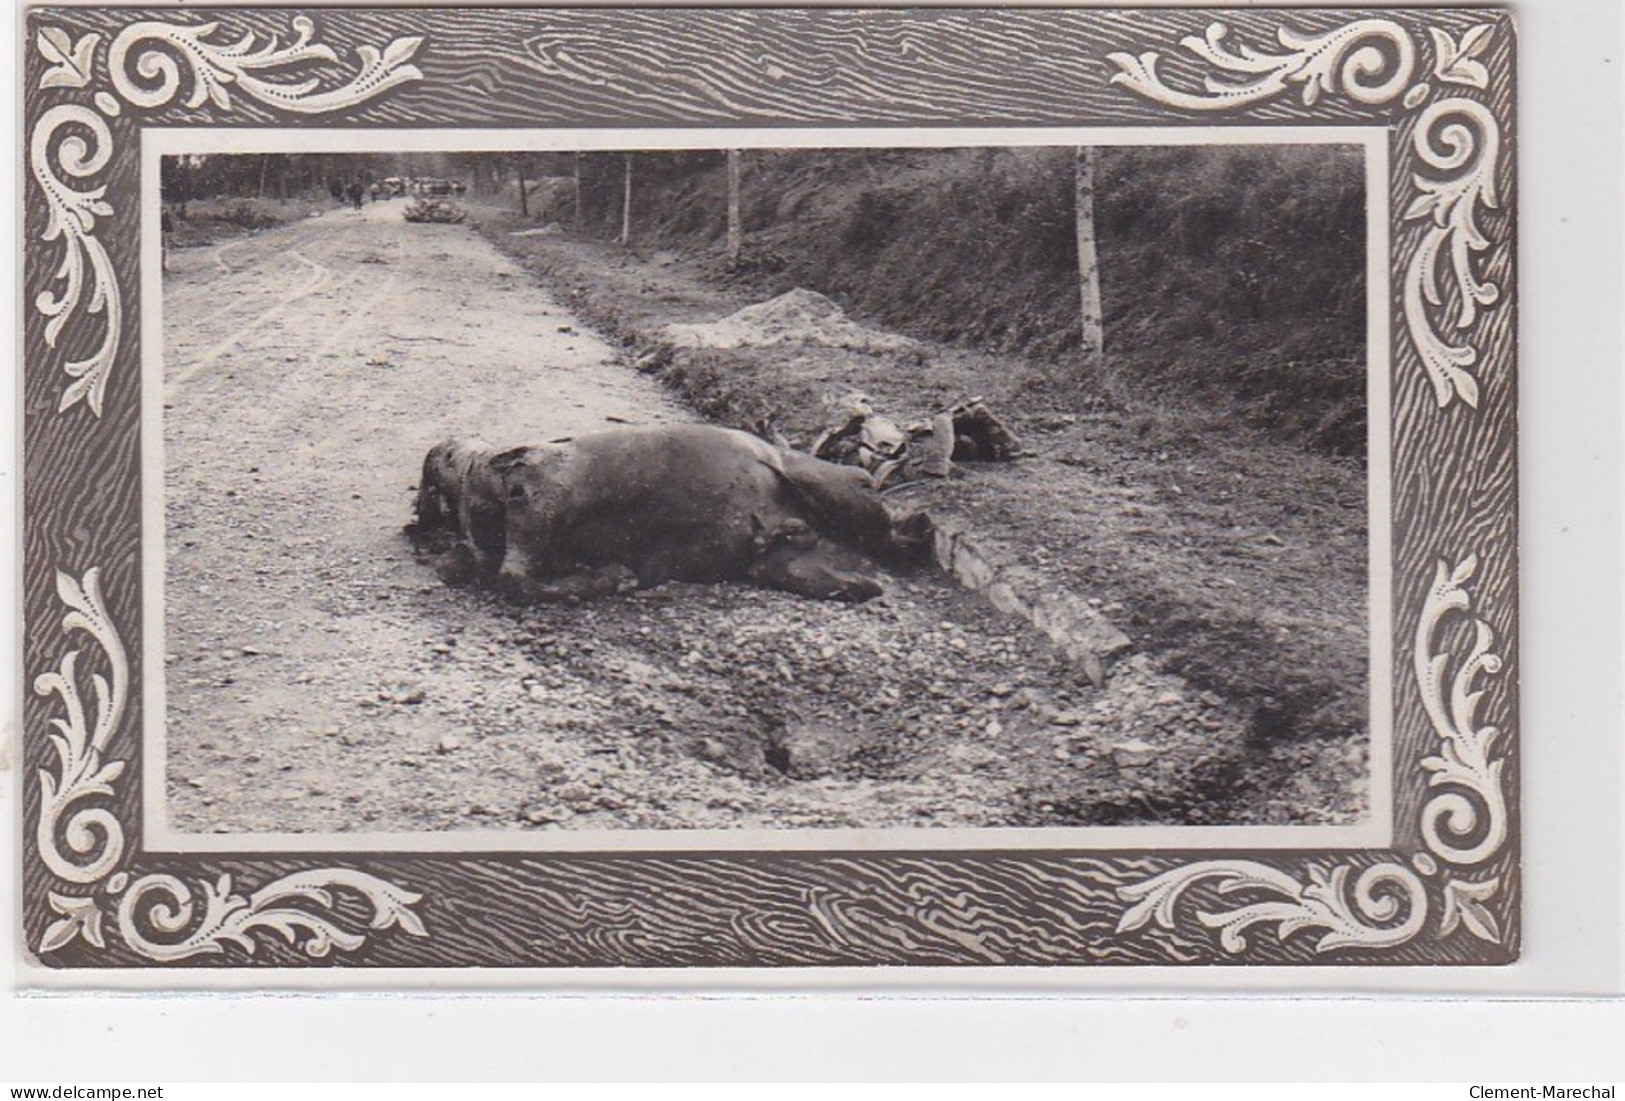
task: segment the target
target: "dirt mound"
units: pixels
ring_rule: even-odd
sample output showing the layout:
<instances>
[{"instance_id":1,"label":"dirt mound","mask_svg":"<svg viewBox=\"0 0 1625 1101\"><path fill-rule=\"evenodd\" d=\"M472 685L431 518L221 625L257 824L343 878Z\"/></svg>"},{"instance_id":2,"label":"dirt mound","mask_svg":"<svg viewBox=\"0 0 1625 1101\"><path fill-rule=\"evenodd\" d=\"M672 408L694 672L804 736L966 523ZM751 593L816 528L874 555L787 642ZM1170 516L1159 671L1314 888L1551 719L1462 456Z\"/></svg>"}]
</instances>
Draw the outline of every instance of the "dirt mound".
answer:
<instances>
[{"instance_id":1,"label":"dirt mound","mask_svg":"<svg viewBox=\"0 0 1625 1101\"><path fill-rule=\"evenodd\" d=\"M767 347L791 344L808 344L873 352L903 351L919 347L917 340L869 329L851 320L834 301L814 291L798 287L772 299L746 307L713 323L670 324L662 331L666 341L678 348L714 348Z\"/></svg>"}]
</instances>

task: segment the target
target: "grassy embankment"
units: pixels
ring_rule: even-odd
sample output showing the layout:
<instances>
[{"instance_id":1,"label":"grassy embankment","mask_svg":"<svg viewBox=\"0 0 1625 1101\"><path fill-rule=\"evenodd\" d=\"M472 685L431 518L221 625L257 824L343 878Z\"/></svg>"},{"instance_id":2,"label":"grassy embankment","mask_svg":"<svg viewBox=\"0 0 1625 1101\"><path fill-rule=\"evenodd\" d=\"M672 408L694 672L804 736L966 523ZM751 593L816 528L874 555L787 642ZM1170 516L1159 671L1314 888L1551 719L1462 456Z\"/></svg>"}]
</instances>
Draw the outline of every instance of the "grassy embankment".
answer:
<instances>
[{"instance_id":1,"label":"grassy embankment","mask_svg":"<svg viewBox=\"0 0 1625 1101\"><path fill-rule=\"evenodd\" d=\"M1140 408L1182 406L1233 416L1274 439L1350 456L1364 449L1364 191L1359 151L1350 147L1105 148L1098 153L1096 217L1109 382L1119 402ZM705 259L707 271L762 299L798 286L820 291L891 330L958 347L1019 354L1048 366L1047 376L1077 397L1089 396L1077 380L1078 308L1071 149L749 153L741 202L746 235L741 266L729 274L721 263L726 224L721 156L644 176L634 199L634 245L645 252L664 249ZM587 189L588 228L610 234L618 230L619 197L613 177ZM553 209L537 209L538 219L569 218L570 191L555 188Z\"/></svg>"}]
</instances>

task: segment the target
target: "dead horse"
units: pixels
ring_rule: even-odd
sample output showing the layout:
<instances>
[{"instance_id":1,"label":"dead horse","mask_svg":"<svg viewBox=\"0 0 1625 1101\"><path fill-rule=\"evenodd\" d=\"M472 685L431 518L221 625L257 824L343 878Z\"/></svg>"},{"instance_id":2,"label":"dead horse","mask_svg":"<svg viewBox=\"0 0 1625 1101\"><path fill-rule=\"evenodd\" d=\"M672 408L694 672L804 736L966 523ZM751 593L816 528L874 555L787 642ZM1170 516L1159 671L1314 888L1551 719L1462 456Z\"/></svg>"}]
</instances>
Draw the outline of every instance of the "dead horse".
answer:
<instances>
[{"instance_id":1,"label":"dead horse","mask_svg":"<svg viewBox=\"0 0 1625 1101\"><path fill-rule=\"evenodd\" d=\"M929 558L934 535L926 513L892 514L863 472L779 448L742 431L700 425L676 425L600 431L562 442L497 451L476 440L447 440L431 449L425 459L414 520L407 528L419 550L449 546L436 565L451 584L484 579L527 601L581 597L672 580L705 583L739 579L820 599L862 601L882 593L876 563L909 567Z\"/></svg>"}]
</instances>

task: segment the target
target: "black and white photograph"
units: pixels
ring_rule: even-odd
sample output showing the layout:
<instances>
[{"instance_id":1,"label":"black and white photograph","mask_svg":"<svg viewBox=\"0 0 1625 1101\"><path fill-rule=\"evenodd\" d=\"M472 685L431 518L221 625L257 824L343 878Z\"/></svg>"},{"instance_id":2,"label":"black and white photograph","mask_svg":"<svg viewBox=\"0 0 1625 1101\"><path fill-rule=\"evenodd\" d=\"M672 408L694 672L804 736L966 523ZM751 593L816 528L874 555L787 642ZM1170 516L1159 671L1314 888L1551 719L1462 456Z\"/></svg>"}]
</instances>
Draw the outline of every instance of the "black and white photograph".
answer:
<instances>
[{"instance_id":1,"label":"black and white photograph","mask_svg":"<svg viewBox=\"0 0 1625 1101\"><path fill-rule=\"evenodd\" d=\"M1352 824L1370 812L1367 178L1363 145L1282 143L1163 146L184 154L162 158L165 785L172 827L184 832L687 830Z\"/></svg>"},{"instance_id":2,"label":"black and white photograph","mask_svg":"<svg viewBox=\"0 0 1625 1101\"><path fill-rule=\"evenodd\" d=\"M1085 981L1089 968L1494 968L1520 959L1515 36L1501 9L1054 9L63 6L27 12L24 94L22 922L29 969L46 985L127 974L151 985L631 982L656 973L691 982Z\"/></svg>"}]
</instances>

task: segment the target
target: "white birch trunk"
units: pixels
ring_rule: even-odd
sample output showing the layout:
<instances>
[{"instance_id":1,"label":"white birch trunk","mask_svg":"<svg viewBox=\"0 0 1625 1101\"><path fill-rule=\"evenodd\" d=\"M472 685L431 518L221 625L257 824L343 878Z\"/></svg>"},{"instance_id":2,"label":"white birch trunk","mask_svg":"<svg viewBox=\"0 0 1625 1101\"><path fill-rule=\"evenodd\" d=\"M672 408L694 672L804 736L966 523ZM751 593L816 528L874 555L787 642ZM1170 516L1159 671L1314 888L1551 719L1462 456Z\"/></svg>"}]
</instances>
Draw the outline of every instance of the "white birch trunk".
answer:
<instances>
[{"instance_id":1,"label":"white birch trunk","mask_svg":"<svg viewBox=\"0 0 1625 1101\"><path fill-rule=\"evenodd\" d=\"M1076 235L1081 303L1081 350L1085 368L1097 377L1097 381L1105 383L1103 323L1094 216L1094 170L1096 153L1093 148L1081 147L1076 149L1075 172Z\"/></svg>"},{"instance_id":2,"label":"white birch trunk","mask_svg":"<svg viewBox=\"0 0 1625 1101\"><path fill-rule=\"evenodd\" d=\"M729 149L727 153L727 184L728 188L727 203L727 265L731 268L736 267L740 259L742 244L742 227L740 209L740 193L741 153L735 149Z\"/></svg>"},{"instance_id":3,"label":"white birch trunk","mask_svg":"<svg viewBox=\"0 0 1625 1101\"><path fill-rule=\"evenodd\" d=\"M573 214L574 223L579 227L583 222L582 204L583 200L582 165L582 155L578 150L574 155L574 181Z\"/></svg>"},{"instance_id":4,"label":"white birch trunk","mask_svg":"<svg viewBox=\"0 0 1625 1101\"><path fill-rule=\"evenodd\" d=\"M623 213L620 243L623 247L629 244L631 233L633 164L632 155L628 154L625 160L625 176L623 202Z\"/></svg>"}]
</instances>

